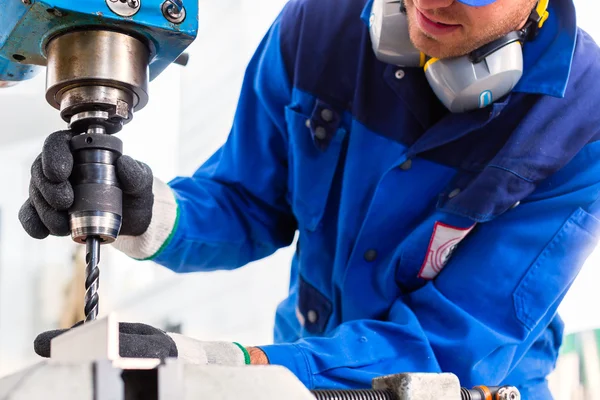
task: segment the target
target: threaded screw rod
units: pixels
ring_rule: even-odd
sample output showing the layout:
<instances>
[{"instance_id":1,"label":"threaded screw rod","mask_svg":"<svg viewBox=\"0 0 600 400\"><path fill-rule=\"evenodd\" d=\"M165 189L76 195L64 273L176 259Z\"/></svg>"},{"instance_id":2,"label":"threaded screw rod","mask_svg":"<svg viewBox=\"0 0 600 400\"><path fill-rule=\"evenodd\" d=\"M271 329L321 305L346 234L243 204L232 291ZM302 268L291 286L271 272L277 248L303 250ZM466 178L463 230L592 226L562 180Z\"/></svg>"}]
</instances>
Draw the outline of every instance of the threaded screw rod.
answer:
<instances>
[{"instance_id":1,"label":"threaded screw rod","mask_svg":"<svg viewBox=\"0 0 600 400\"><path fill-rule=\"evenodd\" d=\"M358 389L359 390L312 390L311 393L315 396L317 400L396 400L397 396L390 390L380 390L366 389L362 390Z\"/></svg>"}]
</instances>

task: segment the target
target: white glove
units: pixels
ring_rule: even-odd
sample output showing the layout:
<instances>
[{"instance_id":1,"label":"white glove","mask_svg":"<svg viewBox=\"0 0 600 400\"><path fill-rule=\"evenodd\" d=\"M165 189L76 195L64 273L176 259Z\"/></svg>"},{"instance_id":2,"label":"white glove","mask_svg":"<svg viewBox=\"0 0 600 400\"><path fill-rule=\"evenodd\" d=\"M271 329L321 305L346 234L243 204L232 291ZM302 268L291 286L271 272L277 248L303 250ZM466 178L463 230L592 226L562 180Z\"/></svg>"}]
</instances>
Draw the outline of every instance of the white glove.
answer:
<instances>
[{"instance_id":1,"label":"white glove","mask_svg":"<svg viewBox=\"0 0 600 400\"><path fill-rule=\"evenodd\" d=\"M244 347L236 343L226 342L204 342L182 335L174 333L166 333L172 338L176 345L178 353L178 359L182 360L187 363L201 365L211 364L233 366L238 366L250 364L250 355Z\"/></svg>"},{"instance_id":2,"label":"white glove","mask_svg":"<svg viewBox=\"0 0 600 400\"><path fill-rule=\"evenodd\" d=\"M158 253L166 242L169 240L175 228L178 217L178 207L174 193L168 185L155 177L152 184L153 201L151 221L146 231L141 236L131 236L123 235L119 236L112 246L130 257L137 260L145 260L150 259Z\"/></svg>"}]
</instances>

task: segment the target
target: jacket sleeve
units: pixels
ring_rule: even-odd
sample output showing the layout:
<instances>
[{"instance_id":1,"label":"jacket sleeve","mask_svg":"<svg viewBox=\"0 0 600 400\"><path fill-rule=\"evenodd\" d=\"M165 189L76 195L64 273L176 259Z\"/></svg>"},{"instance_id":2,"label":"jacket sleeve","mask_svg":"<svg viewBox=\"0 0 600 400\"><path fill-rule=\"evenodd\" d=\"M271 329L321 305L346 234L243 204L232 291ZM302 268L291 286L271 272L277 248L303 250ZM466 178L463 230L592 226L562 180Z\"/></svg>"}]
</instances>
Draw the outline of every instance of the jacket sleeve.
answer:
<instances>
[{"instance_id":1,"label":"jacket sleeve","mask_svg":"<svg viewBox=\"0 0 600 400\"><path fill-rule=\"evenodd\" d=\"M291 89L279 48L279 20L276 20L260 44L247 68L232 128L225 144L190 177L178 177L169 183L177 203L177 216L170 236L152 260L177 272L220 269L232 269L269 255L278 249L292 243L297 225L286 199L287 191L287 142L285 125L284 106L289 103Z\"/></svg>"},{"instance_id":2,"label":"jacket sleeve","mask_svg":"<svg viewBox=\"0 0 600 400\"><path fill-rule=\"evenodd\" d=\"M508 377L535 341L542 337L541 346L548 346L542 353L557 354L562 332L550 333L546 328L553 323L559 304L588 256L600 238L600 156L600 142L588 145L561 171L542 184L523 204L490 222L478 225L457 249L438 277L415 291L397 298L383 320L356 320L343 323L326 337L309 337L290 344L276 344L262 347L271 363L284 365L291 370L310 388L369 387L373 377L402 372L454 372L464 386L500 384ZM529 370L520 375L520 379L543 381L554 361L528 364ZM559 321L557 330L561 331L562 325Z\"/></svg>"}]
</instances>

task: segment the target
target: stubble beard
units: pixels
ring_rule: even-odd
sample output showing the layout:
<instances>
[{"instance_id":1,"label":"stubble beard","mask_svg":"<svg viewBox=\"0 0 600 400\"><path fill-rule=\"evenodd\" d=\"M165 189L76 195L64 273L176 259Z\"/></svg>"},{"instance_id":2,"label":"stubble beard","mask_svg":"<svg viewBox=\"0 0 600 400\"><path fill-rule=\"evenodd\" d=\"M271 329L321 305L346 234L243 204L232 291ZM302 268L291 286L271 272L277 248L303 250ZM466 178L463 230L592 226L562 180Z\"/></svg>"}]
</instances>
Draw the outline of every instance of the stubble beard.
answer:
<instances>
[{"instance_id":1,"label":"stubble beard","mask_svg":"<svg viewBox=\"0 0 600 400\"><path fill-rule=\"evenodd\" d=\"M405 4L407 11L410 38L414 45L421 51L429 56L441 59L462 56L467 54L505 35L510 32L521 28L523 24L527 19L533 7L537 0L529 0L528 5L516 11L509 15L504 16L501 20L479 27L475 30L468 29L463 26L455 33L450 34L447 39L445 38L438 39L427 33L422 31L415 20L415 7L412 0L405 0ZM461 21L460 16L455 17L447 10L439 10L434 13L446 20L457 21Z\"/></svg>"}]
</instances>

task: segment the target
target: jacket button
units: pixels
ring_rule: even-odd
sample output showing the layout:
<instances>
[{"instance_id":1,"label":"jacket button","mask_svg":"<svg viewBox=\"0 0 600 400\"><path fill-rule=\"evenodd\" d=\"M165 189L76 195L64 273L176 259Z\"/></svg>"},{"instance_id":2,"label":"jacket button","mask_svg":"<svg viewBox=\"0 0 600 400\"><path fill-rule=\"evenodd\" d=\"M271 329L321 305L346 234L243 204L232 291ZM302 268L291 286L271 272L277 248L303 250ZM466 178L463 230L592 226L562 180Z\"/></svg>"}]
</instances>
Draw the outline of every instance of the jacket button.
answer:
<instances>
[{"instance_id":1,"label":"jacket button","mask_svg":"<svg viewBox=\"0 0 600 400\"><path fill-rule=\"evenodd\" d=\"M326 122L331 122L333 119L333 113L331 110L327 109L323 109L321 112L321 118Z\"/></svg>"},{"instance_id":2,"label":"jacket button","mask_svg":"<svg viewBox=\"0 0 600 400\"><path fill-rule=\"evenodd\" d=\"M305 126L308 128L312 127L311 126L311 120L309 119L308 118L305 122Z\"/></svg>"},{"instance_id":3,"label":"jacket button","mask_svg":"<svg viewBox=\"0 0 600 400\"><path fill-rule=\"evenodd\" d=\"M460 189L455 189L447 196L451 199L457 196L461 191Z\"/></svg>"},{"instance_id":4,"label":"jacket button","mask_svg":"<svg viewBox=\"0 0 600 400\"><path fill-rule=\"evenodd\" d=\"M317 322L318 320L318 316L317 312L313 310L309 310L307 314L307 318L310 323L313 324Z\"/></svg>"},{"instance_id":5,"label":"jacket button","mask_svg":"<svg viewBox=\"0 0 600 400\"><path fill-rule=\"evenodd\" d=\"M325 128L321 127L317 127L315 131L315 137L316 135L317 139L322 140L326 139L327 135L327 132Z\"/></svg>"},{"instance_id":6,"label":"jacket button","mask_svg":"<svg viewBox=\"0 0 600 400\"><path fill-rule=\"evenodd\" d=\"M405 73L402 69L398 69L395 73L396 80L397 79L403 79L405 77Z\"/></svg>"},{"instance_id":7,"label":"jacket button","mask_svg":"<svg viewBox=\"0 0 600 400\"><path fill-rule=\"evenodd\" d=\"M409 170L412 166L412 160L410 159L408 160L407 160L403 163L400 165L400 169L405 171Z\"/></svg>"},{"instance_id":8,"label":"jacket button","mask_svg":"<svg viewBox=\"0 0 600 400\"><path fill-rule=\"evenodd\" d=\"M364 259L368 262L373 262L377 257L377 251L373 249L369 249L371 250L366 251L364 255Z\"/></svg>"}]
</instances>

